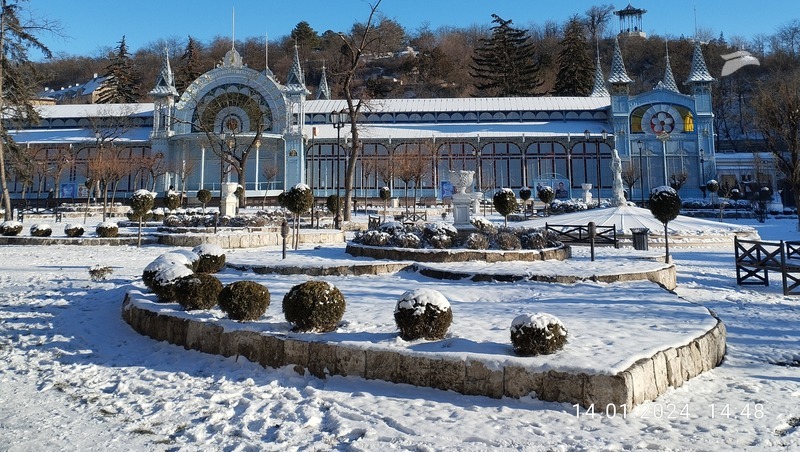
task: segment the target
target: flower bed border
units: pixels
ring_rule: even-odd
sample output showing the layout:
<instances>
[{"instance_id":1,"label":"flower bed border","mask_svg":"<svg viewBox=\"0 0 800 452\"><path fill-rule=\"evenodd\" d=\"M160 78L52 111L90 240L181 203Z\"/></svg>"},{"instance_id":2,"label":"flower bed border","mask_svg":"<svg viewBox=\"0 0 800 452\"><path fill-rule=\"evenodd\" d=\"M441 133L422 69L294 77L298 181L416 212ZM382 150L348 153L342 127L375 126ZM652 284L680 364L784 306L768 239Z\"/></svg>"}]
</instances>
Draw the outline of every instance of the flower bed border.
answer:
<instances>
[{"instance_id":1,"label":"flower bed border","mask_svg":"<svg viewBox=\"0 0 800 452\"><path fill-rule=\"evenodd\" d=\"M226 331L224 327L215 323L189 319L158 313L138 305L134 298L137 291L127 292L122 305L122 317L135 331L159 341L165 341L192 350L229 357L242 356L265 367L278 368L292 364L298 373L308 372L318 378L333 376L352 376L454 391L463 394L500 398L504 396L519 398L532 394L544 401L579 404L585 408L593 407L596 412L619 413L656 398L672 387L677 388L690 379L719 365L726 354L726 329L721 320L709 311L716 320L715 326L682 346L666 348L636 362L625 370L613 375L600 375L554 371L538 372L519 366L504 366L499 368L493 363L471 357L461 360L438 358L435 353L416 354L319 342L244 330Z\"/></svg>"},{"instance_id":2,"label":"flower bed border","mask_svg":"<svg viewBox=\"0 0 800 452\"><path fill-rule=\"evenodd\" d=\"M348 242L346 247L345 252L355 257L370 257L376 259L385 259L399 261L432 262L442 263L453 262L481 261L490 262L557 260L564 260L571 257L571 249L567 244L561 247L538 250L481 250L459 249L416 249L389 247L369 246Z\"/></svg>"}]
</instances>

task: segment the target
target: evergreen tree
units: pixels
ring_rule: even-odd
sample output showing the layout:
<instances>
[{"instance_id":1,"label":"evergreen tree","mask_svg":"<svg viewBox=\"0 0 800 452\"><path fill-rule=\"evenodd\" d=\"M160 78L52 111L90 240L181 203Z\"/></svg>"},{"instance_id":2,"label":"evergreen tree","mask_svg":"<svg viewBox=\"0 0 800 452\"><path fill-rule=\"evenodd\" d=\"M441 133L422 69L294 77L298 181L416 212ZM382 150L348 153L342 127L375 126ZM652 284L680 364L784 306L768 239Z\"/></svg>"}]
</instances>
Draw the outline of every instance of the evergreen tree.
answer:
<instances>
[{"instance_id":1,"label":"evergreen tree","mask_svg":"<svg viewBox=\"0 0 800 452\"><path fill-rule=\"evenodd\" d=\"M536 59L534 44L526 31L512 27L512 21L503 19L493 14L493 21L496 25L492 27L492 37L480 39L480 45L475 50L473 56L473 63L470 68L472 77L477 80L475 84L479 95L488 96L506 97L535 95L537 90L543 83L539 77L540 66Z\"/></svg>"},{"instance_id":2,"label":"evergreen tree","mask_svg":"<svg viewBox=\"0 0 800 452\"><path fill-rule=\"evenodd\" d=\"M5 120L33 123L37 121L38 115L31 100L35 98L33 87L35 71L29 59L28 52L31 48L38 50L47 58L51 58L51 51L31 32L44 30L53 31L55 25L50 23L37 23L31 22L23 23L20 19L21 8L18 1L0 0L0 110L4 110ZM5 219L10 221L12 213L6 171L7 157L17 158L20 154L12 155L19 148L7 132L4 122L0 120L0 182L5 210ZM16 108L5 108L11 104Z\"/></svg>"},{"instance_id":3,"label":"evergreen tree","mask_svg":"<svg viewBox=\"0 0 800 452\"><path fill-rule=\"evenodd\" d=\"M305 21L300 21L291 32L290 36L300 48L310 49L314 49L320 46L321 41L319 36L315 30Z\"/></svg>"},{"instance_id":4,"label":"evergreen tree","mask_svg":"<svg viewBox=\"0 0 800 452\"><path fill-rule=\"evenodd\" d=\"M199 44L189 35L187 45L183 55L181 57L182 65L176 70L176 90L181 93L196 79L202 74L200 58L201 58L201 50Z\"/></svg>"},{"instance_id":5,"label":"evergreen tree","mask_svg":"<svg viewBox=\"0 0 800 452\"><path fill-rule=\"evenodd\" d=\"M97 101L99 103L133 103L137 101L136 89L137 81L134 75L132 63L125 40L125 36L123 36L108 66L106 75L108 78L104 84L104 88Z\"/></svg>"},{"instance_id":6,"label":"evergreen tree","mask_svg":"<svg viewBox=\"0 0 800 452\"><path fill-rule=\"evenodd\" d=\"M593 84L593 71L594 65L589 55L589 46L586 39L584 24L574 15L568 22L565 28L564 37L561 43L561 49L558 56L558 71L555 86L555 96L588 96L591 92Z\"/></svg>"}]
</instances>

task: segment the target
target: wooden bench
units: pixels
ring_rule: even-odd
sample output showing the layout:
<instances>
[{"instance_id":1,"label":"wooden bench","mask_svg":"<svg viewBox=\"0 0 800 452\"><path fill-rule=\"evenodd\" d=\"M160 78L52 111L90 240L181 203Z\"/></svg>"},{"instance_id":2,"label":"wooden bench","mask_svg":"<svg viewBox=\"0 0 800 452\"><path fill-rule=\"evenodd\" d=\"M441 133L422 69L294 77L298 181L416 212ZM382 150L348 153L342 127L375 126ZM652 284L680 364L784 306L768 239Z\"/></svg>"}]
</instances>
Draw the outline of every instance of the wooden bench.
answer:
<instances>
[{"instance_id":1,"label":"wooden bench","mask_svg":"<svg viewBox=\"0 0 800 452\"><path fill-rule=\"evenodd\" d=\"M54 215L55 222L61 222L63 218L63 213L58 209L58 205L47 203L45 204L37 203L30 205L26 204L17 208L17 221L24 222L25 215Z\"/></svg>"},{"instance_id":2,"label":"wooden bench","mask_svg":"<svg viewBox=\"0 0 800 452\"><path fill-rule=\"evenodd\" d=\"M587 245L591 244L591 238L588 225L563 225L551 224L545 223L545 229L557 234L559 240L564 243L575 244L582 244ZM619 248L619 242L617 238L616 229L615 225L609 226L598 226L595 226L594 245L610 245Z\"/></svg>"},{"instance_id":3,"label":"wooden bench","mask_svg":"<svg viewBox=\"0 0 800 452\"><path fill-rule=\"evenodd\" d=\"M780 241L776 242L749 240L743 240L736 237L734 238L737 285L758 285L769 286L769 271L780 272L781 276L784 295L800 295L800 247L800 241Z\"/></svg>"},{"instance_id":4,"label":"wooden bench","mask_svg":"<svg viewBox=\"0 0 800 452\"><path fill-rule=\"evenodd\" d=\"M375 216L369 215L368 218L368 229L371 230L376 230L380 227L381 221L381 217L379 216Z\"/></svg>"},{"instance_id":5,"label":"wooden bench","mask_svg":"<svg viewBox=\"0 0 800 452\"><path fill-rule=\"evenodd\" d=\"M417 213L408 212L403 214L402 221L405 224L411 224L416 223L420 221L427 222L427 212Z\"/></svg>"}]
</instances>

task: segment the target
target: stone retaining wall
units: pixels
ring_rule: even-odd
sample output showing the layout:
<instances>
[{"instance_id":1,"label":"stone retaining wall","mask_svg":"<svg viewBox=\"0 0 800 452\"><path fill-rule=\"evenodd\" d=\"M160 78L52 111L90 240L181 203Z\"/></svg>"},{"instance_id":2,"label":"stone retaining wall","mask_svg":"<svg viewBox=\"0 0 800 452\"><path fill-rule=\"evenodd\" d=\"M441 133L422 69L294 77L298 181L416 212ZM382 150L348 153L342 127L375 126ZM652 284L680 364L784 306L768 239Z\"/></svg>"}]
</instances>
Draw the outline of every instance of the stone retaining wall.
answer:
<instances>
[{"instance_id":1,"label":"stone retaining wall","mask_svg":"<svg viewBox=\"0 0 800 452\"><path fill-rule=\"evenodd\" d=\"M97 246L110 245L135 246L137 243L137 237L128 237L130 236L109 238L101 237L44 237L22 236L0 236L0 245L84 245ZM159 240L155 237L142 235L142 244L157 244Z\"/></svg>"},{"instance_id":2,"label":"stone retaining wall","mask_svg":"<svg viewBox=\"0 0 800 452\"><path fill-rule=\"evenodd\" d=\"M157 340L183 346L187 349L225 356L242 356L265 367L276 368L292 364L298 373L308 372L321 379L330 375L351 376L455 391L464 394L500 398L504 396L518 398L533 394L541 400L576 404L602 412L619 413L656 398L670 387L679 387L692 378L717 366L723 360L726 350L726 330L719 318L713 328L683 346L666 348L638 361L625 370L614 375L598 375L552 371L542 372L520 366L499 367L471 357L460 360L439 358L435 353L416 354L364 347L309 341L245 330L227 331L215 323L190 320L157 313L139 306L127 294L123 304L122 314L125 321L136 331Z\"/></svg>"},{"instance_id":3,"label":"stone retaining wall","mask_svg":"<svg viewBox=\"0 0 800 452\"><path fill-rule=\"evenodd\" d=\"M184 247L193 247L203 244L215 244L225 249L262 247L269 246L280 246L283 240L279 232L266 231L262 232L255 232L232 234L166 234L159 236L159 244ZM345 241L344 232L331 230L322 232L306 233L300 233L299 244L316 244L341 243ZM291 243L292 235L287 236L287 246Z\"/></svg>"},{"instance_id":4,"label":"stone retaining wall","mask_svg":"<svg viewBox=\"0 0 800 452\"><path fill-rule=\"evenodd\" d=\"M476 261L495 262L522 261L557 260L565 260L571 256L571 250L569 246L539 250L485 250L451 249L438 250L430 249L414 249L368 246L348 242L345 252L355 257L370 257L376 259L385 259L399 261L434 262L439 263Z\"/></svg>"},{"instance_id":5,"label":"stone retaining wall","mask_svg":"<svg viewBox=\"0 0 800 452\"><path fill-rule=\"evenodd\" d=\"M377 275L393 273L409 269L411 263L405 262L400 262L396 263L388 262L382 262L358 264L335 265L320 267L268 265L260 265L238 264L229 262L225 265L240 271L252 271L258 274L304 275L311 276L344 276Z\"/></svg>"},{"instance_id":6,"label":"stone retaining wall","mask_svg":"<svg viewBox=\"0 0 800 452\"><path fill-rule=\"evenodd\" d=\"M581 281L592 281L608 283L641 280L647 280L655 283L668 290L674 290L677 286L676 269L674 263L655 270L640 272L584 276L570 275L511 274L472 273L438 269L427 267L423 264L411 264L411 269L431 278L447 280L455 280L468 279L478 282L496 281L501 282L512 282L524 280L552 283L572 284Z\"/></svg>"}]
</instances>

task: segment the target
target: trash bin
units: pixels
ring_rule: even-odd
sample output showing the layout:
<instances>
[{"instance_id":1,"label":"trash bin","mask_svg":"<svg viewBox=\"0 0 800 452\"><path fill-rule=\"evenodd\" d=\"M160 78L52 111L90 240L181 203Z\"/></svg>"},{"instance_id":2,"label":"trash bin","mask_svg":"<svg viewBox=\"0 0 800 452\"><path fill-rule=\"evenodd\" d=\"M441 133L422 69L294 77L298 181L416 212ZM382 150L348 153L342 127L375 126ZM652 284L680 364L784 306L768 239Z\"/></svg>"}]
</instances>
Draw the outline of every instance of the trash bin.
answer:
<instances>
[{"instance_id":1,"label":"trash bin","mask_svg":"<svg viewBox=\"0 0 800 452\"><path fill-rule=\"evenodd\" d=\"M631 232L633 241L633 245L635 250L648 250L649 248L648 240L649 228L631 228Z\"/></svg>"}]
</instances>

